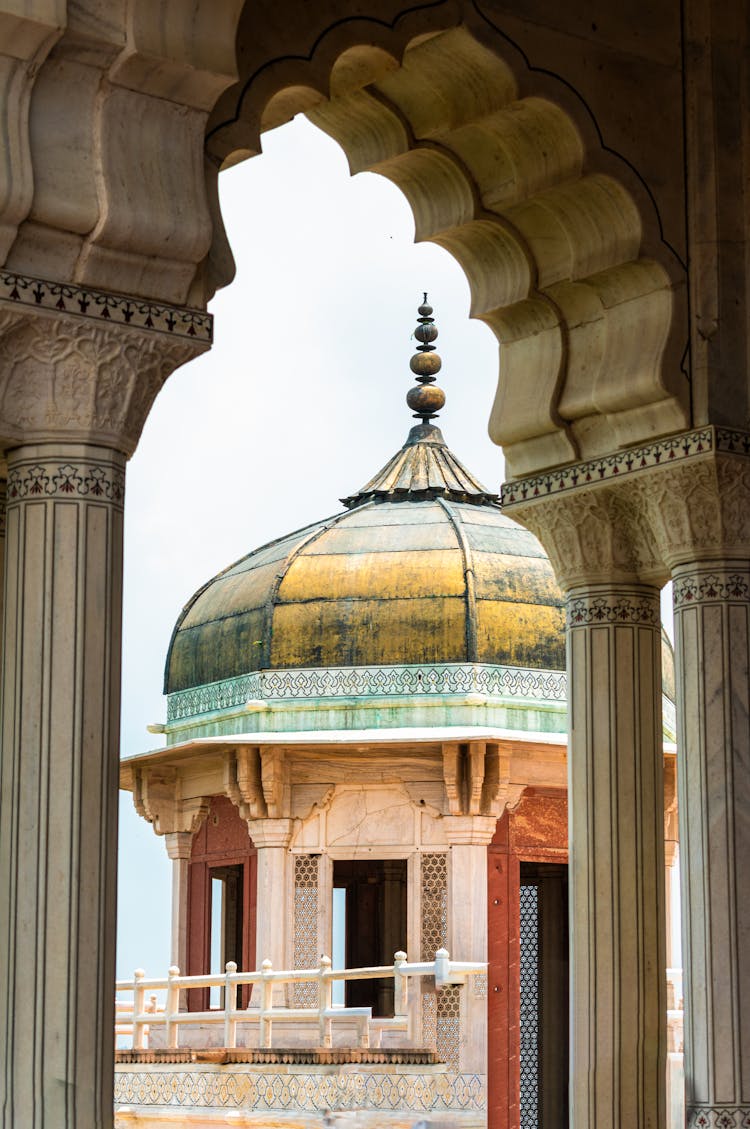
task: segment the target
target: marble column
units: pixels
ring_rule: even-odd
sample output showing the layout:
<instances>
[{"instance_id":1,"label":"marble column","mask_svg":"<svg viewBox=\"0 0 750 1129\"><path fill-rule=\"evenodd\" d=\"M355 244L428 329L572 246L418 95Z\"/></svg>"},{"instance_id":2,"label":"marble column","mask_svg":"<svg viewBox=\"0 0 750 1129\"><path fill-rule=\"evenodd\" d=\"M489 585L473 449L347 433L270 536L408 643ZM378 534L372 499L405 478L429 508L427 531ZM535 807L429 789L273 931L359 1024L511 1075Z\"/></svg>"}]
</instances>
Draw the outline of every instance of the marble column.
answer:
<instances>
[{"instance_id":1,"label":"marble column","mask_svg":"<svg viewBox=\"0 0 750 1129\"><path fill-rule=\"evenodd\" d=\"M487 938L488 848L497 827L496 816L443 816L443 823L450 846L449 859L448 946L452 959L460 961L486 961L488 957ZM461 1069L466 1072L485 1074L487 1067L486 1056L487 1034L487 977L472 977L463 991L462 1021L464 1026L460 1059Z\"/></svg>"},{"instance_id":2,"label":"marble column","mask_svg":"<svg viewBox=\"0 0 750 1129\"><path fill-rule=\"evenodd\" d=\"M2 755L0 761L0 888L6 912L0 932L0 1057L4 1087L0 1123L4 1129L108 1129L112 1123L115 925L124 471L151 403L167 374L196 349L128 329L102 328L83 318L23 314L5 321L0 342L0 395L4 404L1 441L8 458L6 558L2 690Z\"/></svg>"},{"instance_id":3,"label":"marble column","mask_svg":"<svg viewBox=\"0 0 750 1129\"><path fill-rule=\"evenodd\" d=\"M678 465L653 471L641 495L660 550L673 575L678 759L677 767L685 1041L685 1094L687 1122L691 1129L719 1129L750 1126L750 876L746 861L750 852L750 482L750 433L707 427L698 434L676 437L681 448L690 454Z\"/></svg>"},{"instance_id":4,"label":"marble column","mask_svg":"<svg viewBox=\"0 0 750 1129\"><path fill-rule=\"evenodd\" d=\"M110 1081L113 1069L113 1003L116 876L124 455L99 447L61 443L19 447L9 453L4 640L0 857L9 900L8 926L0 934L0 965L4 970L0 1010L0 1034L6 1055L5 1127L101 1126L112 1123Z\"/></svg>"},{"instance_id":5,"label":"marble column","mask_svg":"<svg viewBox=\"0 0 750 1129\"><path fill-rule=\"evenodd\" d=\"M287 818L248 819L249 833L257 851L256 969L261 969L264 960L270 960L274 969L281 970L289 967L289 945L290 893L288 880L289 852L292 830L292 820ZM274 1003L284 1004L286 997L284 986L275 986L274 991ZM253 1001L257 999L258 993L254 988Z\"/></svg>"},{"instance_id":6,"label":"marble column","mask_svg":"<svg viewBox=\"0 0 750 1129\"><path fill-rule=\"evenodd\" d=\"M187 944L188 922L187 908L188 894L189 862L191 854L193 838L193 832L178 831L165 834L165 842L167 853L172 863L171 949L170 954L170 964L177 967L185 974L187 970Z\"/></svg>"},{"instance_id":7,"label":"marble column","mask_svg":"<svg viewBox=\"0 0 750 1129\"><path fill-rule=\"evenodd\" d=\"M573 589L567 593L569 696L570 917L573 942L571 956L571 1125L634 1127L649 1129L664 1125L666 1032L664 861L659 592L653 587L620 583Z\"/></svg>"},{"instance_id":8,"label":"marble column","mask_svg":"<svg viewBox=\"0 0 750 1129\"><path fill-rule=\"evenodd\" d=\"M619 485L573 488L561 496L507 506L509 516L518 517L542 540L566 596L569 730L568 760L571 972L570 1123L576 1129L663 1129L665 1122L666 1009L664 848L659 587L666 573L634 500Z\"/></svg>"},{"instance_id":9,"label":"marble column","mask_svg":"<svg viewBox=\"0 0 750 1129\"><path fill-rule=\"evenodd\" d=\"M690 1127L750 1126L750 872L747 863L750 851L750 569L747 560L703 560L674 568L675 649L678 678L678 745L681 761L678 773L681 852L687 1120Z\"/></svg>"}]
</instances>

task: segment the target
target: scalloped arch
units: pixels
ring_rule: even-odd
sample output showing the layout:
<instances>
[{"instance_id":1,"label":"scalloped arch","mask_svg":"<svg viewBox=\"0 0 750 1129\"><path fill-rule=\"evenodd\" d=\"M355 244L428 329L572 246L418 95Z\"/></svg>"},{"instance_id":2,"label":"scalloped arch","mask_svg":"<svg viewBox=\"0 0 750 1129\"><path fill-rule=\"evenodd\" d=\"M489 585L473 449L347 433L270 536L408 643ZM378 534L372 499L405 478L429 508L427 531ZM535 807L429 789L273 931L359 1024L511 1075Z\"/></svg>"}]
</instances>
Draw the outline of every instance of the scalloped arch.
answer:
<instances>
[{"instance_id":1,"label":"scalloped arch","mask_svg":"<svg viewBox=\"0 0 750 1129\"><path fill-rule=\"evenodd\" d=\"M470 282L472 316L485 320L500 341L500 379L489 423L490 436L504 448L510 476L532 473L684 428L689 422L688 388L680 367L686 338L683 267L663 241L653 203L634 170L602 147L593 121L577 95L552 76L532 71L507 40L480 23L459 26L453 5L437 4L387 23L345 20L323 35L312 52L264 65L235 98L235 116L222 121L231 97L215 113L208 147L226 163L259 150L260 132L302 111L344 148L352 173L367 170L384 175L400 188L414 211L417 239L435 241L455 256Z\"/></svg>"}]
</instances>

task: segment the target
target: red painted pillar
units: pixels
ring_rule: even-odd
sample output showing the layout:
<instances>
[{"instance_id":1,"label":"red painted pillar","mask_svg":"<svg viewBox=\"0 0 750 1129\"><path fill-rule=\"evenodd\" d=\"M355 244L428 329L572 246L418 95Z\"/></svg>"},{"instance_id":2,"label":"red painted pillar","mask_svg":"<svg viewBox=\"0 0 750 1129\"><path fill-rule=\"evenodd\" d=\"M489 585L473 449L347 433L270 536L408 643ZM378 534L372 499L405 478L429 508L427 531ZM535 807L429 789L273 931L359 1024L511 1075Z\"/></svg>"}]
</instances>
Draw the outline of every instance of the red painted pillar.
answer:
<instances>
[{"instance_id":1,"label":"red painted pillar","mask_svg":"<svg viewBox=\"0 0 750 1129\"><path fill-rule=\"evenodd\" d=\"M499 823L488 852L488 1129L518 1129L520 1097L519 1056L520 988L519 965L519 894L520 874L519 859L509 850L509 820L507 812Z\"/></svg>"}]
</instances>

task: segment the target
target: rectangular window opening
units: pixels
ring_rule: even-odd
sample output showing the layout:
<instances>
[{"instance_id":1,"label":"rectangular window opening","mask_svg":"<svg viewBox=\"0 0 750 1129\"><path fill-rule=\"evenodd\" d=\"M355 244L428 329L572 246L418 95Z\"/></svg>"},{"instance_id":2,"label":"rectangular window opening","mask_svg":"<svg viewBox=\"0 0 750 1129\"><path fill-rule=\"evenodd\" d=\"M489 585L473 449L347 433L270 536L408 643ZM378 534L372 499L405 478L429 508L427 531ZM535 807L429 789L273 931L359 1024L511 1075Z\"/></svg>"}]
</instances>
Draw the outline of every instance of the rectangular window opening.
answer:
<instances>
[{"instance_id":1,"label":"rectangular window opening","mask_svg":"<svg viewBox=\"0 0 750 1129\"><path fill-rule=\"evenodd\" d=\"M407 859L368 860L335 860L333 868L333 967L354 968L392 966L396 950L406 950L407 936ZM373 1016L385 1017L394 1015L394 994L392 978L340 982L333 1001L351 1006L371 1006Z\"/></svg>"}]
</instances>

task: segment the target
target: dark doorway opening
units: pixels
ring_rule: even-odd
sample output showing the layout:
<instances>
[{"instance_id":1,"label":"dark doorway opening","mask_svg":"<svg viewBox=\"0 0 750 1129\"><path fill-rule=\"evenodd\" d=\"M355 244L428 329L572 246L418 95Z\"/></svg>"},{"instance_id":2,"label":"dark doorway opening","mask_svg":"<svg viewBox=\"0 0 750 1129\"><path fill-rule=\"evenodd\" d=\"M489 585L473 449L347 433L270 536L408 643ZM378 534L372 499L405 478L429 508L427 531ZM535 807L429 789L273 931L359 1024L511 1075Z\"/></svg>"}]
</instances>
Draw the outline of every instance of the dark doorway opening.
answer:
<instances>
[{"instance_id":1,"label":"dark doorway opening","mask_svg":"<svg viewBox=\"0 0 750 1129\"><path fill-rule=\"evenodd\" d=\"M243 907L244 883L243 864L209 867L210 884L210 973L224 973L227 962L234 961L241 970L243 962ZM210 1007L224 1007L224 988L214 987L210 989Z\"/></svg>"},{"instance_id":2,"label":"dark doorway opening","mask_svg":"<svg viewBox=\"0 0 750 1129\"><path fill-rule=\"evenodd\" d=\"M346 967L351 968L392 965L395 952L406 949L407 931L407 865L405 859L387 860L335 860L333 867L333 885L338 894L334 899L334 938L343 932ZM346 1006L371 1006L373 1016L387 1017L394 1015L393 979L347 981L344 1000Z\"/></svg>"},{"instance_id":3,"label":"dark doorway opening","mask_svg":"<svg viewBox=\"0 0 750 1129\"><path fill-rule=\"evenodd\" d=\"M520 1129L568 1129L569 1004L568 997L568 869L565 864L520 863Z\"/></svg>"}]
</instances>

